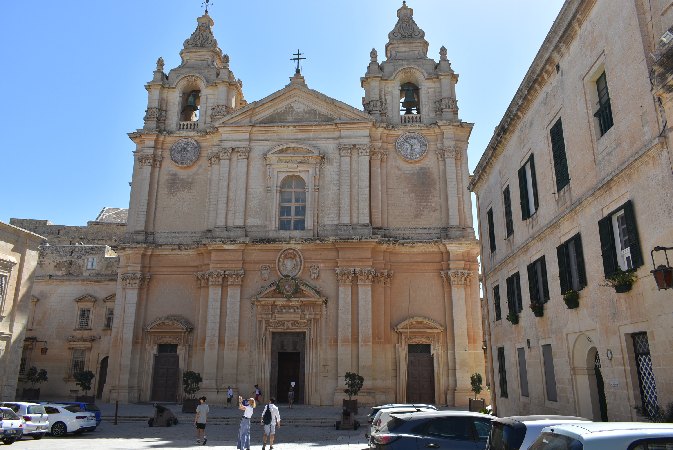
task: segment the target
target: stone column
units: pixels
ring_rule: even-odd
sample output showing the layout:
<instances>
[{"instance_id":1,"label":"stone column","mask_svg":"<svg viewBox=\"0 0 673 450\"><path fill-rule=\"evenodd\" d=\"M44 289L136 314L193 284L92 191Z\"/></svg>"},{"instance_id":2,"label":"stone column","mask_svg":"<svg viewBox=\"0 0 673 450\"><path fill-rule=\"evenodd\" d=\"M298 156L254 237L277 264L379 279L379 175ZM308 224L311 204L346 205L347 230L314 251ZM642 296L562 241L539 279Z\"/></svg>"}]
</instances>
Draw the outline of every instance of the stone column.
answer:
<instances>
[{"instance_id":1,"label":"stone column","mask_svg":"<svg viewBox=\"0 0 673 450\"><path fill-rule=\"evenodd\" d=\"M248 158L250 149L246 147L240 147L236 149L238 154L237 174L236 181L237 186L236 193L236 206L234 224L235 227L245 227L246 200L247 186Z\"/></svg>"},{"instance_id":2,"label":"stone column","mask_svg":"<svg viewBox=\"0 0 673 450\"><path fill-rule=\"evenodd\" d=\"M381 156L381 225L384 229L388 226L388 221L387 204L388 200L387 187L387 172L386 167L387 153L382 151Z\"/></svg>"},{"instance_id":3,"label":"stone column","mask_svg":"<svg viewBox=\"0 0 673 450\"><path fill-rule=\"evenodd\" d=\"M350 174L351 156L351 145L339 145L340 162L339 195L340 202L339 205L339 224L351 224L350 207L350 194L351 178Z\"/></svg>"},{"instance_id":4,"label":"stone column","mask_svg":"<svg viewBox=\"0 0 673 450\"><path fill-rule=\"evenodd\" d=\"M459 199L457 179L456 164L455 158L457 153L456 148L453 146L444 149L445 153L445 167L447 190L447 202L449 226L459 226Z\"/></svg>"},{"instance_id":5,"label":"stone column","mask_svg":"<svg viewBox=\"0 0 673 450\"><path fill-rule=\"evenodd\" d=\"M140 295L139 293L140 289L146 286L150 278L150 274L136 273L126 273L121 275L121 281L123 288L124 306L122 317L122 323L119 328L120 336L120 343L119 375L117 383L117 399L124 403L129 403L137 401L133 393L130 379L132 359L134 351L134 333L136 325L137 307Z\"/></svg>"},{"instance_id":6,"label":"stone column","mask_svg":"<svg viewBox=\"0 0 673 450\"><path fill-rule=\"evenodd\" d=\"M204 353L203 372L204 388L216 388L217 365L218 361L220 318L222 295L222 282L226 272L219 270L211 270L206 272L198 273L197 277L208 281L208 298L206 318L205 343Z\"/></svg>"},{"instance_id":7,"label":"stone column","mask_svg":"<svg viewBox=\"0 0 673 450\"><path fill-rule=\"evenodd\" d=\"M358 224L369 225L370 223L370 218L369 214L370 210L370 149L369 145L357 145L356 148L358 152Z\"/></svg>"},{"instance_id":8,"label":"stone column","mask_svg":"<svg viewBox=\"0 0 673 450\"><path fill-rule=\"evenodd\" d=\"M228 286L227 293L227 304L225 330L225 342L223 355L224 367L223 380L232 380L231 384L235 383L237 379L237 371L238 353L241 289L242 279L244 275L243 269L230 271L225 272Z\"/></svg>"},{"instance_id":9,"label":"stone column","mask_svg":"<svg viewBox=\"0 0 673 450\"><path fill-rule=\"evenodd\" d=\"M382 204L381 165L382 152L376 150L371 153L371 223L373 227L377 228L382 226L382 222L381 218L382 214L381 208Z\"/></svg>"},{"instance_id":10,"label":"stone column","mask_svg":"<svg viewBox=\"0 0 673 450\"><path fill-rule=\"evenodd\" d=\"M217 198L216 227L226 227L229 189L228 190L229 180L229 167L232 148L227 148L220 151L218 155L219 159L219 170L218 191Z\"/></svg>"},{"instance_id":11,"label":"stone column","mask_svg":"<svg viewBox=\"0 0 673 450\"><path fill-rule=\"evenodd\" d=\"M460 167L460 181L459 185L463 196L463 220L460 224L465 227L472 227L473 222L473 218L471 202L471 193L467 188L469 177L469 172L467 160L467 157L463 157L462 151L457 151L456 158Z\"/></svg>"},{"instance_id":12,"label":"stone column","mask_svg":"<svg viewBox=\"0 0 673 450\"><path fill-rule=\"evenodd\" d=\"M154 162L154 155L145 153L136 153L136 169L133 176L132 183L132 190L133 194L132 201L135 206L135 215L132 222L129 227L129 232L141 231L145 231L147 218L147 212L149 200L150 182L151 173Z\"/></svg>"},{"instance_id":13,"label":"stone column","mask_svg":"<svg viewBox=\"0 0 673 450\"><path fill-rule=\"evenodd\" d=\"M464 270L448 270L447 272L451 295L453 318L453 334L455 358L455 363L454 367L456 380L454 393L456 406L462 406L466 403L471 391L471 387L469 377L472 372L469 347L468 328L467 324L470 319L467 315L466 294L467 285L472 274L472 272Z\"/></svg>"},{"instance_id":14,"label":"stone column","mask_svg":"<svg viewBox=\"0 0 673 450\"><path fill-rule=\"evenodd\" d=\"M354 269L350 268L335 268L338 285L338 312L337 318L338 336L337 373L339 378L343 377L346 372L353 371L352 362L351 342L352 336L352 284L354 273ZM344 395L337 395L334 401L338 401ZM337 389L337 393L342 392L339 385Z\"/></svg>"},{"instance_id":15,"label":"stone column","mask_svg":"<svg viewBox=\"0 0 673 450\"><path fill-rule=\"evenodd\" d=\"M373 325L372 320L372 283L376 274L375 268L361 268L356 270L358 289L359 345L359 374L365 378L372 380L372 329Z\"/></svg>"},{"instance_id":16,"label":"stone column","mask_svg":"<svg viewBox=\"0 0 673 450\"><path fill-rule=\"evenodd\" d=\"M211 231L216 226L217 214L217 210L219 195L220 161L220 151L216 151L209 154L208 159L208 163L210 168L209 173L209 180L207 204L207 219L206 228Z\"/></svg>"},{"instance_id":17,"label":"stone column","mask_svg":"<svg viewBox=\"0 0 673 450\"><path fill-rule=\"evenodd\" d=\"M445 159L445 152L442 147L438 147L436 154L438 159L438 163L440 182L440 187L443 183L446 187L446 174L445 170L446 166ZM448 203L447 194L449 193L444 189L440 189L440 217L443 224L448 224L449 221L447 209Z\"/></svg>"}]
</instances>

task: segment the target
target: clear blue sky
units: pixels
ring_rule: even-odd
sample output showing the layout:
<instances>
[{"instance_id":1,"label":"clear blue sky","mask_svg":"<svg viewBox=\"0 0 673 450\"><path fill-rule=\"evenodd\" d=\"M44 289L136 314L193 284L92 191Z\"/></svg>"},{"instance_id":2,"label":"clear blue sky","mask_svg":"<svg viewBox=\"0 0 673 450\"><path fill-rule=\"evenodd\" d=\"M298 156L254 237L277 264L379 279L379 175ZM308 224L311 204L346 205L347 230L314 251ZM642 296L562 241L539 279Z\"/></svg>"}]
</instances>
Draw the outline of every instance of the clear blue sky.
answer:
<instances>
[{"instance_id":1,"label":"clear blue sky","mask_svg":"<svg viewBox=\"0 0 673 450\"><path fill-rule=\"evenodd\" d=\"M112 1L38 0L31 2L4 2L0 9L0 40L3 44L0 84L4 91L0 122L5 124L1 146L3 199L0 203L0 221L8 222L10 217L45 219L57 224L80 225L94 219L103 206L128 207L134 145L125 134L142 127L147 98L144 84L150 80L158 57L164 57L166 72L179 64L182 45L196 27L196 18L202 14L201 0L116 0ZM209 11L215 22L214 33L222 50L230 56L230 67L244 83L244 95L250 103L284 87L293 73L292 53L300 48L307 58L302 71L309 87L361 109L360 77L365 74L371 48L376 48L381 58L402 0L282 0L249 0L242 2L215 0ZM561 7L563 0L408 0L417 24L423 29L430 44L429 56L437 59L440 46L446 46L453 69L460 75L457 92L461 120L475 124L469 147L470 170L474 168Z\"/></svg>"}]
</instances>

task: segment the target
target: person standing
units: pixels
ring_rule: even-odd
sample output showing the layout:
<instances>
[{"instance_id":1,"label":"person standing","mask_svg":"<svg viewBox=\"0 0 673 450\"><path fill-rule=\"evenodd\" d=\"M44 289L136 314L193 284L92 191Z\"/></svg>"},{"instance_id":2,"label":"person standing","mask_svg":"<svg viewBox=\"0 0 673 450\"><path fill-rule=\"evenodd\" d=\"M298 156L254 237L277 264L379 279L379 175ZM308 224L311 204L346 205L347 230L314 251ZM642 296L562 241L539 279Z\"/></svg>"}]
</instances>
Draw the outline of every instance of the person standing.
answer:
<instances>
[{"instance_id":1,"label":"person standing","mask_svg":"<svg viewBox=\"0 0 673 450\"><path fill-rule=\"evenodd\" d=\"M232 400L234 393L233 395L233 390L230 385L229 387L228 385L227 392L227 407L230 407L231 405Z\"/></svg>"},{"instance_id":2,"label":"person standing","mask_svg":"<svg viewBox=\"0 0 673 450\"><path fill-rule=\"evenodd\" d=\"M270 450L273 450L273 447L276 427L280 427L280 416L278 407L275 404L275 400L272 396L264 409L261 418L261 422L264 428L263 443L262 450L266 450L267 437L269 438Z\"/></svg>"},{"instance_id":3,"label":"person standing","mask_svg":"<svg viewBox=\"0 0 673 450\"><path fill-rule=\"evenodd\" d=\"M244 401L240 395L238 398L238 408L243 411L243 416L240 423L238 439L237 445L237 449L242 450L250 450L250 422L256 405L254 397Z\"/></svg>"},{"instance_id":4,"label":"person standing","mask_svg":"<svg viewBox=\"0 0 673 450\"><path fill-rule=\"evenodd\" d=\"M205 432L206 424L207 420L207 416L209 412L209 407L206 403L206 397L204 396L199 398L199 404L196 409L195 422L197 433L197 438L196 443L199 444L206 445L207 439Z\"/></svg>"},{"instance_id":5,"label":"person standing","mask_svg":"<svg viewBox=\"0 0 673 450\"><path fill-rule=\"evenodd\" d=\"M262 392L258 385L256 384L253 386L255 387L254 392L254 398L256 402L261 402L262 398Z\"/></svg>"},{"instance_id":6,"label":"person standing","mask_svg":"<svg viewBox=\"0 0 673 450\"><path fill-rule=\"evenodd\" d=\"M294 386L290 386L290 388L288 394L288 399L289 407L291 410L294 402L295 394L294 390Z\"/></svg>"}]
</instances>

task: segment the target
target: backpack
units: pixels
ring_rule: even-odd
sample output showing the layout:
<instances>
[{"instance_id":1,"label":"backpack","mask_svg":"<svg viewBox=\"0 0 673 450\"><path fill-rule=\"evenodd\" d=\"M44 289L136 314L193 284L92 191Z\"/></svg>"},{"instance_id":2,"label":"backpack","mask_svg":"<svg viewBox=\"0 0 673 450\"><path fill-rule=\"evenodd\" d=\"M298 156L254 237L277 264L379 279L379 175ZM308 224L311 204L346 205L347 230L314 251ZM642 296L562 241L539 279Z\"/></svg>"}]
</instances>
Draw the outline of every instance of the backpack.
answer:
<instances>
[{"instance_id":1,"label":"backpack","mask_svg":"<svg viewBox=\"0 0 673 450\"><path fill-rule=\"evenodd\" d=\"M272 418L270 407L267 405L263 414L263 415L262 419L264 424L267 425L271 424Z\"/></svg>"}]
</instances>

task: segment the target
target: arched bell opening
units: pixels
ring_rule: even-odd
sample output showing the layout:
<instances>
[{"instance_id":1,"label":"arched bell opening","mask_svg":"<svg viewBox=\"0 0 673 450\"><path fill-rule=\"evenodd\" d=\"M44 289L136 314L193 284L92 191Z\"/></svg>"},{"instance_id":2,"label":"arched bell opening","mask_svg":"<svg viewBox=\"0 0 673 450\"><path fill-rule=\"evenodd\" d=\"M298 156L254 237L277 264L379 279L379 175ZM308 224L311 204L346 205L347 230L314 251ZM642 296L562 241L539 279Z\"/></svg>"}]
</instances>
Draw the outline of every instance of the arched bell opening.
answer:
<instances>
[{"instance_id":1,"label":"arched bell opening","mask_svg":"<svg viewBox=\"0 0 673 450\"><path fill-rule=\"evenodd\" d=\"M182 106L180 116L180 121L188 121L195 122L199 120L200 102L200 90L186 90L182 95Z\"/></svg>"},{"instance_id":2,"label":"arched bell opening","mask_svg":"<svg viewBox=\"0 0 673 450\"><path fill-rule=\"evenodd\" d=\"M420 93L418 86L410 82L405 82L400 87L400 107L401 115L406 115L421 114Z\"/></svg>"}]
</instances>

